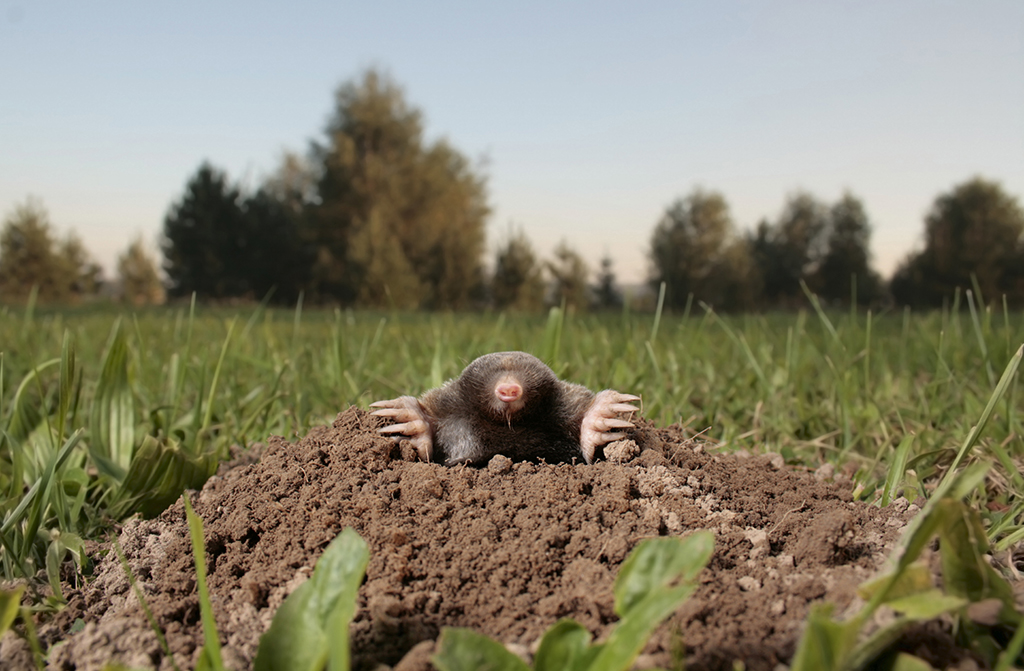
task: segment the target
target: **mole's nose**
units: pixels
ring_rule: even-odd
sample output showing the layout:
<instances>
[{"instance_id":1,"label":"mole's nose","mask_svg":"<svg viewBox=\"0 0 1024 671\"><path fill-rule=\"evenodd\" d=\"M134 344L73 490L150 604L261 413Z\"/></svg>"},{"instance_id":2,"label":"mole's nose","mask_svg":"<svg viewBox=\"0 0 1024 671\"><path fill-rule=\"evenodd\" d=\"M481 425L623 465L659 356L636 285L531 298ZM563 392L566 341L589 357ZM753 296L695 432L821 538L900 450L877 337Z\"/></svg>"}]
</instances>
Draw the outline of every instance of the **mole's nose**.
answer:
<instances>
[{"instance_id":1,"label":"mole's nose","mask_svg":"<svg viewBox=\"0 0 1024 671\"><path fill-rule=\"evenodd\" d=\"M503 402L507 403L511 403L519 399L522 395L523 390L519 384L513 383L503 383L496 386L495 391L496 396Z\"/></svg>"}]
</instances>

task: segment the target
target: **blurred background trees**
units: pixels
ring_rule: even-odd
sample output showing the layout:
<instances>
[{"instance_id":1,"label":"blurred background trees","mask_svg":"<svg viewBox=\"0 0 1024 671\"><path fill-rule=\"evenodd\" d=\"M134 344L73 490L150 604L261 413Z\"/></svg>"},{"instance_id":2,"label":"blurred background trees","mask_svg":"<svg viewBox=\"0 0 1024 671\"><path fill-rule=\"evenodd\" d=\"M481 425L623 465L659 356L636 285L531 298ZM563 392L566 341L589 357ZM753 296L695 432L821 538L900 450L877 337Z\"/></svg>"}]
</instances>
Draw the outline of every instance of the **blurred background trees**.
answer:
<instances>
[{"instance_id":1,"label":"blurred background trees","mask_svg":"<svg viewBox=\"0 0 1024 671\"><path fill-rule=\"evenodd\" d=\"M117 281L119 285L121 299L137 307L162 304L167 294L161 280L156 259L146 250L142 237L140 236L134 239L126 250L117 258Z\"/></svg>"},{"instance_id":2,"label":"blurred background trees","mask_svg":"<svg viewBox=\"0 0 1024 671\"><path fill-rule=\"evenodd\" d=\"M545 286L542 269L529 239L521 229L510 228L506 238L498 247L495 258L495 267L491 282L491 299L496 309L537 310L543 307Z\"/></svg>"},{"instance_id":3,"label":"blurred background trees","mask_svg":"<svg viewBox=\"0 0 1024 671\"><path fill-rule=\"evenodd\" d=\"M697 188L668 207L654 229L650 244L650 257L652 264L650 283L656 291L663 281L666 286L666 306L681 310L691 298L722 310L734 310L753 307L759 284L754 274L750 251L744 240L738 237L726 200L720 193Z\"/></svg>"},{"instance_id":4,"label":"blurred background trees","mask_svg":"<svg viewBox=\"0 0 1024 671\"><path fill-rule=\"evenodd\" d=\"M287 154L278 170L250 196L229 182L224 174L205 162L187 185L182 198L173 204L164 222L165 266L172 296L263 298L273 289L273 301L292 304L303 291L314 301L366 307L461 309L482 292L485 226L488 209L485 177L443 139L430 143L424 141L421 113L405 101L403 91L390 77L370 69L360 79L342 85L336 92L334 109L321 140L313 143L306 159Z\"/></svg>"},{"instance_id":5,"label":"blurred background trees","mask_svg":"<svg viewBox=\"0 0 1024 671\"><path fill-rule=\"evenodd\" d=\"M245 279L245 258L249 241L247 237L247 223L240 205L241 196L239 190L230 184L225 173L204 162L187 184L183 196L172 205L164 221L164 267L169 283L168 293L172 297L190 296L193 292L200 298L221 298L247 295L249 288Z\"/></svg>"},{"instance_id":6,"label":"blurred background trees","mask_svg":"<svg viewBox=\"0 0 1024 671\"><path fill-rule=\"evenodd\" d=\"M870 244L871 228L865 209L861 201L847 192L840 200L830 208L825 236L825 246L820 262L808 282L809 287L822 299L832 304L850 304L869 305L878 303L884 296L884 286L880 275L871 268Z\"/></svg>"},{"instance_id":7,"label":"blurred background trees","mask_svg":"<svg viewBox=\"0 0 1024 671\"><path fill-rule=\"evenodd\" d=\"M1009 306L1024 307L1024 213L1017 199L1007 194L999 184L976 177L937 197L925 219L924 249L909 255L895 272L891 285L893 297L898 303L926 307L937 307L950 300L957 289L969 290L975 280L984 300L999 300L1005 295Z\"/></svg>"},{"instance_id":8,"label":"blurred background trees","mask_svg":"<svg viewBox=\"0 0 1024 671\"><path fill-rule=\"evenodd\" d=\"M568 309L576 311L586 311L591 305L591 289L589 283L590 270L584 258L563 239L554 250L554 259L547 262L546 266L551 276L551 289L548 301L549 306L564 306Z\"/></svg>"},{"instance_id":9,"label":"blurred background trees","mask_svg":"<svg viewBox=\"0 0 1024 671\"><path fill-rule=\"evenodd\" d=\"M314 144L312 155L318 177L316 202L311 213L312 237L318 252L310 288L315 295L361 306L393 304L401 307L464 308L481 281L486 219L489 212L485 178L474 170L466 158L442 139L429 144L424 142L420 111L407 105L402 90L392 79L374 70L367 71L359 81L344 84L336 93L336 107L327 127L325 141Z\"/></svg>"},{"instance_id":10,"label":"blurred background trees","mask_svg":"<svg viewBox=\"0 0 1024 671\"><path fill-rule=\"evenodd\" d=\"M801 282L810 279L817 271L825 252L828 224L828 207L807 193L800 192L789 196L777 220L772 225L763 220L758 226L751 244L754 259L762 280L761 299L769 304L784 306L803 304L804 298Z\"/></svg>"},{"instance_id":11,"label":"blurred background trees","mask_svg":"<svg viewBox=\"0 0 1024 671\"><path fill-rule=\"evenodd\" d=\"M5 218L0 235L0 299L7 301L25 301L35 289L38 300L53 302L74 302L97 293L103 282L101 268L90 257L76 234L72 232L61 241L56 238L46 210L40 201L31 198L17 207Z\"/></svg>"},{"instance_id":12,"label":"blurred background trees","mask_svg":"<svg viewBox=\"0 0 1024 671\"><path fill-rule=\"evenodd\" d=\"M592 288L592 295L593 299L592 306L595 310L608 310L620 308L623 304L623 295L613 270L614 261L610 255L606 254L601 260L595 284Z\"/></svg>"},{"instance_id":13,"label":"blurred background trees","mask_svg":"<svg viewBox=\"0 0 1024 671\"><path fill-rule=\"evenodd\" d=\"M289 305L299 300L361 308L441 309L493 308L529 311L563 304L576 311L618 309L626 299L645 308L664 283L667 309L680 310L703 303L721 311L788 309L807 305L806 287L828 307L905 305L938 308L957 292L977 287L983 299L1024 308L1024 213L1018 201L995 182L976 176L937 196L924 221L923 248L908 255L887 284L873 268L870 250L872 223L863 202L849 191L831 205L806 192L790 193L776 217L762 219L751 231L739 232L724 194L698 187L673 201L654 224L648 244L649 272L644 287L620 287L609 254L601 259L596 273L569 240L562 240L548 259L541 258L521 228L513 228L492 247L493 261L486 264L485 232L490 209L484 172L444 139L425 139L422 112L407 101L401 87L387 75L371 68L338 88L325 130L304 154L286 153L277 168L254 186L243 186L204 160L165 213L162 234L163 274L138 238L118 258L116 283L105 286L100 268L73 232L58 238L41 201L30 199L7 214L0 232L0 301L25 301L34 291L42 301L75 302L104 292L139 306L194 295L207 300L263 300Z\"/></svg>"}]
</instances>

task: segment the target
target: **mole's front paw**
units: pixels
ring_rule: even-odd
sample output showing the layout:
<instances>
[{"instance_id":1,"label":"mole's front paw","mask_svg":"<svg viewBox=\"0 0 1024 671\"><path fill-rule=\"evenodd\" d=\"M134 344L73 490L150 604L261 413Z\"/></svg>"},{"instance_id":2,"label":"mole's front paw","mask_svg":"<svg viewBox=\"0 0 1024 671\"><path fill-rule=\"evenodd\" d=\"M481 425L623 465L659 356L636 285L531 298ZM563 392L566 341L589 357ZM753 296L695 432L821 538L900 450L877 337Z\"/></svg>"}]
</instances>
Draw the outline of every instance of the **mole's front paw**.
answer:
<instances>
[{"instance_id":1,"label":"mole's front paw","mask_svg":"<svg viewBox=\"0 0 1024 671\"><path fill-rule=\"evenodd\" d=\"M370 407L381 408L370 413L376 416L392 418L398 423L381 428L378 432L386 434L401 434L409 438L417 453L423 461L431 461L433 446L431 427L417 399L411 396L403 396L395 399L373 402Z\"/></svg>"},{"instance_id":2,"label":"mole's front paw","mask_svg":"<svg viewBox=\"0 0 1024 671\"><path fill-rule=\"evenodd\" d=\"M580 442L584 457L587 463L592 463L596 448L613 441L623 439L626 434L613 430L634 427L631 422L618 417L618 413L632 413L639 409L629 401L641 400L638 396L620 393L613 390L604 390L597 395L582 420Z\"/></svg>"}]
</instances>

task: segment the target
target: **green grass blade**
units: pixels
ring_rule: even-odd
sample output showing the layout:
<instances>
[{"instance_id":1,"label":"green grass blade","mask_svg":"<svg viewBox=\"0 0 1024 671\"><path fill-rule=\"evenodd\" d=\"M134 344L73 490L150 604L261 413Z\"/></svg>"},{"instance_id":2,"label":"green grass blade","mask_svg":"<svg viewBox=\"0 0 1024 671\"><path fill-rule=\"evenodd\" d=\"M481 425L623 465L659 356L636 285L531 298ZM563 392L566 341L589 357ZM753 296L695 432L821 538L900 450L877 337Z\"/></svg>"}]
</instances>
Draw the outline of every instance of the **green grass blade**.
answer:
<instances>
[{"instance_id":1,"label":"green grass blade","mask_svg":"<svg viewBox=\"0 0 1024 671\"><path fill-rule=\"evenodd\" d=\"M99 469L119 481L123 479L130 465L135 443L135 414L134 397L129 377L128 362L129 350L126 336L120 318L113 326L101 366L101 370L90 410L90 423L91 453Z\"/></svg>"},{"instance_id":2,"label":"green grass blade","mask_svg":"<svg viewBox=\"0 0 1024 671\"><path fill-rule=\"evenodd\" d=\"M851 623L838 623L832 619L833 603L819 603L813 605L806 621L804 632L800 639L796 652L791 662L790 671L839 671L845 668L844 663L848 658L855 644L858 629Z\"/></svg>"},{"instance_id":3,"label":"green grass blade","mask_svg":"<svg viewBox=\"0 0 1024 671\"><path fill-rule=\"evenodd\" d=\"M295 307L293 321L293 328L291 348L293 355L297 352L298 343L301 329L304 292L300 291Z\"/></svg>"},{"instance_id":4,"label":"green grass blade","mask_svg":"<svg viewBox=\"0 0 1024 671\"><path fill-rule=\"evenodd\" d=\"M80 439L85 429L79 429L69 437L60 450L52 453L44 470L38 481L38 487L33 487L30 494L34 491L35 495L31 497L26 524L23 532L22 543L17 557L18 561L24 561L35 541L43 520L45 511L48 505L56 474ZM5 532L10 524L16 520L13 514L3 528Z\"/></svg>"},{"instance_id":5,"label":"green grass blade","mask_svg":"<svg viewBox=\"0 0 1024 671\"><path fill-rule=\"evenodd\" d=\"M212 423L213 410L215 395L218 383L223 367L225 357L231 342L234 329L237 322L237 318L231 321L228 328L214 372L210 387L209 394L206 405L205 415L200 430L202 431L208 429Z\"/></svg>"},{"instance_id":6,"label":"green grass blade","mask_svg":"<svg viewBox=\"0 0 1024 671\"><path fill-rule=\"evenodd\" d=\"M973 296L973 292L969 289L966 293L973 330L981 352L985 365L985 369L989 382L989 386L994 386L996 382L991 360L986 342L983 334L983 330ZM981 298L980 288L977 284L977 279L972 275L972 279L980 302Z\"/></svg>"},{"instance_id":7,"label":"green grass blade","mask_svg":"<svg viewBox=\"0 0 1024 671\"><path fill-rule=\"evenodd\" d=\"M38 294L38 284L33 284L27 302L24 314L23 322L22 326L23 334L27 334L29 330L33 325L34 321L35 309L37 304Z\"/></svg>"},{"instance_id":8,"label":"green grass blade","mask_svg":"<svg viewBox=\"0 0 1024 671\"><path fill-rule=\"evenodd\" d=\"M742 333L738 333L732 328L720 317L715 313L711 307L703 303L700 304L708 314L714 316L716 321L723 329L729 338L738 348L742 350L747 361L750 365L765 391L770 393L771 387L763 368L758 362L746 338Z\"/></svg>"},{"instance_id":9,"label":"green grass blade","mask_svg":"<svg viewBox=\"0 0 1024 671\"><path fill-rule=\"evenodd\" d=\"M650 336L649 341L656 342L662 319L666 289L666 282L661 282L659 289L659 294ZM691 299L688 297L687 310L689 309Z\"/></svg>"},{"instance_id":10,"label":"green grass blade","mask_svg":"<svg viewBox=\"0 0 1024 671\"><path fill-rule=\"evenodd\" d=\"M194 512L188 497L184 494L183 499L188 521L196 572L196 582L199 595L200 609L204 638L204 645L201 656L208 668L218 671L224 671L218 632L215 624L207 583L205 555L205 545L202 520Z\"/></svg>"},{"instance_id":11,"label":"green grass blade","mask_svg":"<svg viewBox=\"0 0 1024 671\"><path fill-rule=\"evenodd\" d=\"M540 352L538 357L547 363L557 373L560 368L560 349L564 324L565 312L562 307L552 307L549 311Z\"/></svg>"},{"instance_id":12,"label":"green grass blade","mask_svg":"<svg viewBox=\"0 0 1024 671\"><path fill-rule=\"evenodd\" d=\"M65 329L62 345L61 359L59 377L59 386L56 434L51 437L54 449L63 441L66 430L66 424L70 407L75 374L75 350L69 332Z\"/></svg>"},{"instance_id":13,"label":"green grass blade","mask_svg":"<svg viewBox=\"0 0 1024 671\"><path fill-rule=\"evenodd\" d=\"M48 368L60 365L61 359L49 359L34 367L23 379L17 388L12 403L11 414L6 431L13 442L18 444L25 443L32 431L42 422L42 414L37 404L28 398L31 383L39 383L40 374Z\"/></svg>"},{"instance_id":14,"label":"green grass blade","mask_svg":"<svg viewBox=\"0 0 1024 671\"><path fill-rule=\"evenodd\" d=\"M1010 669L1015 668L1014 664L1024 649L1024 620L1017 626L1013 637L999 656L996 666L994 667L994 671L1010 671Z\"/></svg>"},{"instance_id":15,"label":"green grass blade","mask_svg":"<svg viewBox=\"0 0 1024 671\"><path fill-rule=\"evenodd\" d=\"M916 439L915 434L909 434L902 439L895 452L887 472L887 476L880 503L881 507L886 507L893 500L905 474L907 461Z\"/></svg>"},{"instance_id":16,"label":"green grass blade","mask_svg":"<svg viewBox=\"0 0 1024 671\"><path fill-rule=\"evenodd\" d=\"M0 534L5 534L11 531L23 518L26 511L38 495L39 491L42 488L43 480L41 476L32 485L22 498L17 506L0 527Z\"/></svg>"},{"instance_id":17,"label":"green grass blade","mask_svg":"<svg viewBox=\"0 0 1024 671\"><path fill-rule=\"evenodd\" d=\"M845 350L845 346L842 341L832 322L825 313L820 304L818 297L811 291L805 282L801 278L800 283L801 288L806 296L809 300L819 319L833 340L841 350Z\"/></svg>"},{"instance_id":18,"label":"green grass blade","mask_svg":"<svg viewBox=\"0 0 1024 671\"><path fill-rule=\"evenodd\" d=\"M997 404L1011 384L1024 356L1024 345L1022 345L1008 363L1003 373L977 423L971 430L945 475L933 495L940 498L955 476L957 467L963 459L975 445L993 413Z\"/></svg>"},{"instance_id":19,"label":"green grass blade","mask_svg":"<svg viewBox=\"0 0 1024 671\"><path fill-rule=\"evenodd\" d=\"M269 302L276 290L276 286L270 289L257 306L247 321L240 338L244 340L249 337L249 333L263 315L266 313Z\"/></svg>"}]
</instances>

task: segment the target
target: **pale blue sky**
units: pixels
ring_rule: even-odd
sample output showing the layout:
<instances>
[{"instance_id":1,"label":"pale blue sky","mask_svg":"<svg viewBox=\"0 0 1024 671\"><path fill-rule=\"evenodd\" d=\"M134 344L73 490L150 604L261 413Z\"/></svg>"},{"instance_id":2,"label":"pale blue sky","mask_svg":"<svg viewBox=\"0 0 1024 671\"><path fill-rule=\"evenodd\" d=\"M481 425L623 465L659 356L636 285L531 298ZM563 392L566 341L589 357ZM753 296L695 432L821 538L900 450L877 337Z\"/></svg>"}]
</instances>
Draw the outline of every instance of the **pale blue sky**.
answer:
<instances>
[{"instance_id":1,"label":"pale blue sky","mask_svg":"<svg viewBox=\"0 0 1024 671\"><path fill-rule=\"evenodd\" d=\"M443 2L109 2L0 0L0 217L31 194L42 199L60 233L73 228L107 269L138 232L155 244L166 210L204 158L253 185L275 168L284 150L304 150L328 119L334 89L369 66L384 67L405 89L409 101L424 111L429 138L444 136L472 159L486 159L493 210L488 232L492 247L512 222L521 225L544 255L563 237L595 264L604 252L612 254L622 281L643 279L650 231L668 203L699 185L724 192L741 230L778 213L788 193L801 188L832 202L847 188L863 200L873 223L875 264L885 275L921 238L923 216L937 194L977 174L998 180L1017 197L1024 195L1024 4L1021 0L802 2Z\"/></svg>"}]
</instances>

